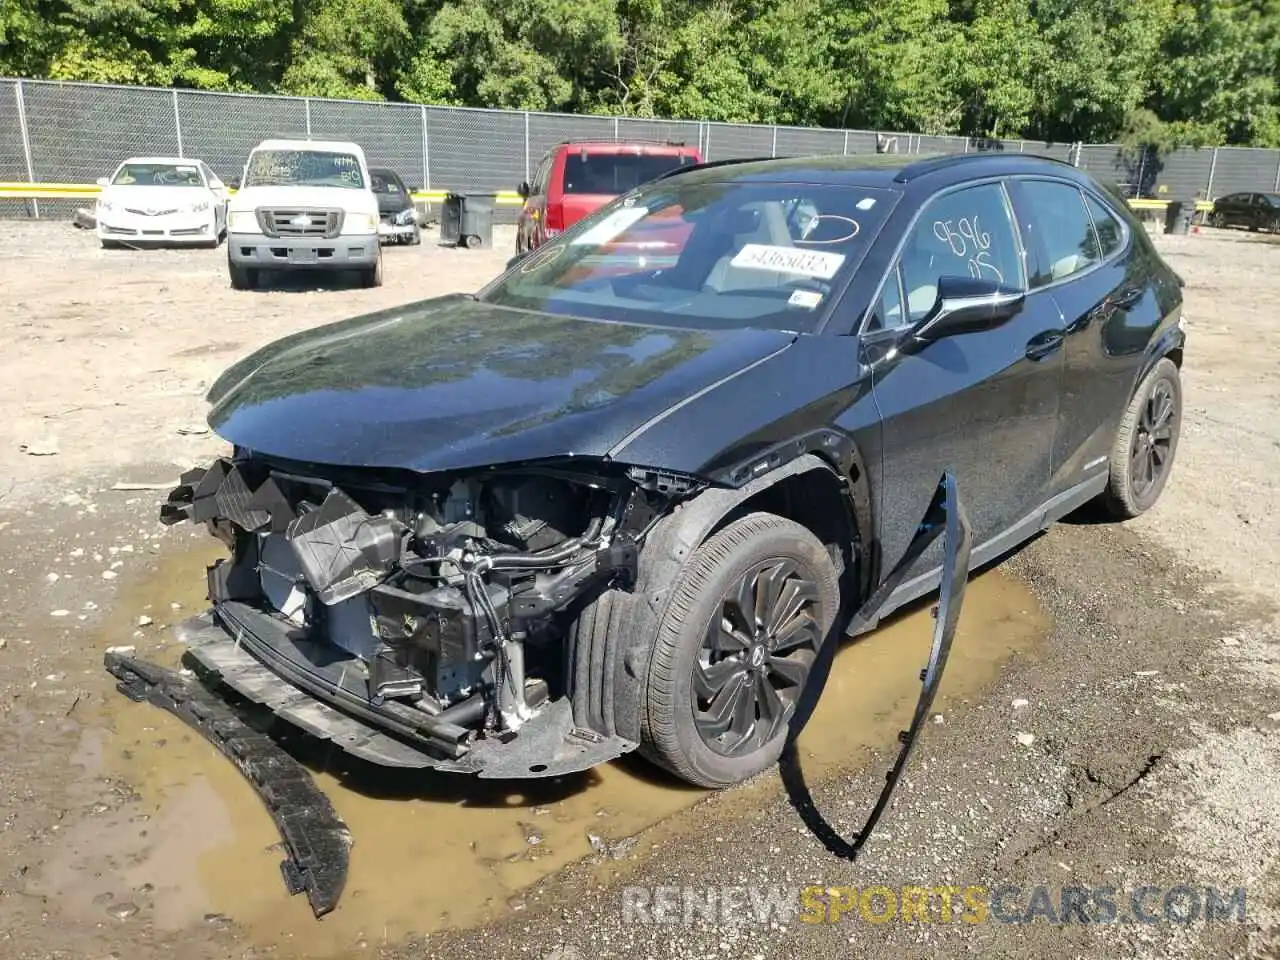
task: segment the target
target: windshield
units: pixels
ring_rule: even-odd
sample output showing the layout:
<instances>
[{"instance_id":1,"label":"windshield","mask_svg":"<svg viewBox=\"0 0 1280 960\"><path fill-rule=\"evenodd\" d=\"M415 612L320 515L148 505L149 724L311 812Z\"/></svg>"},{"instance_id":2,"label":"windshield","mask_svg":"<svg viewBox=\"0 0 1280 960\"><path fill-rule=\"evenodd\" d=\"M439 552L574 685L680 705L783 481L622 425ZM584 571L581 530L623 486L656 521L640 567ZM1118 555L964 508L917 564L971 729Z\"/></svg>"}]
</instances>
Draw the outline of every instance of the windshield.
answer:
<instances>
[{"instance_id":1,"label":"windshield","mask_svg":"<svg viewBox=\"0 0 1280 960\"><path fill-rule=\"evenodd\" d=\"M695 163L692 156L640 154L595 154L569 153L566 158L564 178L564 193L573 194L620 195L673 169Z\"/></svg>"},{"instance_id":2,"label":"windshield","mask_svg":"<svg viewBox=\"0 0 1280 960\"><path fill-rule=\"evenodd\" d=\"M358 158L354 154L309 150L261 150L253 153L249 160L244 186L306 185L362 189L365 184Z\"/></svg>"},{"instance_id":3,"label":"windshield","mask_svg":"<svg viewBox=\"0 0 1280 960\"><path fill-rule=\"evenodd\" d=\"M112 181L113 185L161 186L199 187L204 185L198 168L194 165L163 163L127 163L120 168Z\"/></svg>"},{"instance_id":4,"label":"windshield","mask_svg":"<svg viewBox=\"0 0 1280 960\"><path fill-rule=\"evenodd\" d=\"M815 329L823 306L856 267L898 195L892 191L852 186L733 182L680 184L678 179L656 183L601 210L524 260L482 293L486 302L562 315L706 328L754 327L802 332Z\"/></svg>"},{"instance_id":5,"label":"windshield","mask_svg":"<svg viewBox=\"0 0 1280 960\"><path fill-rule=\"evenodd\" d=\"M403 192L402 186L394 174L384 172L370 171L370 177L372 189L375 193L397 195Z\"/></svg>"}]
</instances>

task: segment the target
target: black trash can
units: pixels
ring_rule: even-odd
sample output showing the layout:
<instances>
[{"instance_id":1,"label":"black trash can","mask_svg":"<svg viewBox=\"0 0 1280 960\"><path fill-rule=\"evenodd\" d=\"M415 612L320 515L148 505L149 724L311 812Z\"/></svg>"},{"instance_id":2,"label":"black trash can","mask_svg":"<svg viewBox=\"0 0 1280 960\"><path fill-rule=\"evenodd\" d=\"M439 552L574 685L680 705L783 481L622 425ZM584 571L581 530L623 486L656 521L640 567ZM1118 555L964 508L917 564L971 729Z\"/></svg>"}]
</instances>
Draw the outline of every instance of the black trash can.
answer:
<instances>
[{"instance_id":1,"label":"black trash can","mask_svg":"<svg viewBox=\"0 0 1280 960\"><path fill-rule=\"evenodd\" d=\"M462 235L462 208L463 196L453 193L447 193L441 207L440 218L440 239L442 243L456 244L460 242Z\"/></svg>"},{"instance_id":2,"label":"black trash can","mask_svg":"<svg viewBox=\"0 0 1280 960\"><path fill-rule=\"evenodd\" d=\"M1165 234L1171 234L1184 235L1190 232L1191 222L1195 212L1195 202L1177 200L1168 202L1165 217Z\"/></svg>"},{"instance_id":3,"label":"black trash can","mask_svg":"<svg viewBox=\"0 0 1280 960\"><path fill-rule=\"evenodd\" d=\"M459 244L471 248L491 248L493 244L493 224L496 201L496 194L470 193L463 195L461 202L460 235Z\"/></svg>"}]
</instances>

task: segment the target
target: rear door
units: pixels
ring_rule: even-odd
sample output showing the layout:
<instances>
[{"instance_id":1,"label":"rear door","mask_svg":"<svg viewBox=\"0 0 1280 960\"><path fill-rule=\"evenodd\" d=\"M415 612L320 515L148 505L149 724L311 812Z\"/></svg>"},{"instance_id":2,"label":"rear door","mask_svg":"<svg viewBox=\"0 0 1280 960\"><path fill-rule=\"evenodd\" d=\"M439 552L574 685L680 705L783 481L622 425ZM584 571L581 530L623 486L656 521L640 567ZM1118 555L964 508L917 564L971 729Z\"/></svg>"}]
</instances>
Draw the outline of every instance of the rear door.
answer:
<instances>
[{"instance_id":1,"label":"rear door","mask_svg":"<svg viewBox=\"0 0 1280 960\"><path fill-rule=\"evenodd\" d=\"M1020 313L997 329L946 338L906 356L891 348L905 326L924 317L933 305L940 276L987 277L1017 289L1026 289L1024 252L1005 185L997 180L955 188L930 200L910 229L862 337L873 368L873 393L883 424L882 478L883 508L878 511L882 569L892 568L904 554L942 473L952 471L968 507L977 544L989 541L1020 523L1045 499L1050 475L1050 458L1057 422L1062 364L1062 318L1051 296L1030 292ZM940 561L936 552L921 569L928 570Z\"/></svg>"},{"instance_id":2,"label":"rear door","mask_svg":"<svg viewBox=\"0 0 1280 960\"><path fill-rule=\"evenodd\" d=\"M1104 475L1115 431L1132 390L1147 345L1160 320L1157 292L1151 287L1152 267L1148 254L1110 203L1068 181L1048 178L1019 178L1012 183L1017 212L1036 259L1030 285L1052 296L1066 320L1062 413L1053 443L1053 494L1065 493Z\"/></svg>"}]
</instances>

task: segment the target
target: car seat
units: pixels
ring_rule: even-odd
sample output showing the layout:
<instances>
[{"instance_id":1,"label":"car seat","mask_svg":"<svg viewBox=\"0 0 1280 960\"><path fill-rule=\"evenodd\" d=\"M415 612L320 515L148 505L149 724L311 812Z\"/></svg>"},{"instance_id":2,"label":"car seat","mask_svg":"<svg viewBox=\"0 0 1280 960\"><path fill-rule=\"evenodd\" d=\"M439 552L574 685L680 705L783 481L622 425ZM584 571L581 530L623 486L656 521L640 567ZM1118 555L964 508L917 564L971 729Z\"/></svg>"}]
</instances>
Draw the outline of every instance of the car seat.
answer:
<instances>
[{"instance_id":1,"label":"car seat","mask_svg":"<svg viewBox=\"0 0 1280 960\"><path fill-rule=\"evenodd\" d=\"M942 272L946 257L951 251L933 233L931 225L918 224L907 244L902 255L903 278L907 296L907 309L910 320L915 321L922 317L932 308L937 296L938 279Z\"/></svg>"},{"instance_id":2,"label":"car seat","mask_svg":"<svg viewBox=\"0 0 1280 960\"><path fill-rule=\"evenodd\" d=\"M780 203L763 202L753 208L744 208L734 211L727 220L736 222L731 225L725 254L719 258L703 283L703 291L724 292L736 290L777 288L797 279L797 275L781 271L765 270L733 266L732 260L746 244L758 244L791 247L792 241ZM755 225L742 230L746 222Z\"/></svg>"}]
</instances>

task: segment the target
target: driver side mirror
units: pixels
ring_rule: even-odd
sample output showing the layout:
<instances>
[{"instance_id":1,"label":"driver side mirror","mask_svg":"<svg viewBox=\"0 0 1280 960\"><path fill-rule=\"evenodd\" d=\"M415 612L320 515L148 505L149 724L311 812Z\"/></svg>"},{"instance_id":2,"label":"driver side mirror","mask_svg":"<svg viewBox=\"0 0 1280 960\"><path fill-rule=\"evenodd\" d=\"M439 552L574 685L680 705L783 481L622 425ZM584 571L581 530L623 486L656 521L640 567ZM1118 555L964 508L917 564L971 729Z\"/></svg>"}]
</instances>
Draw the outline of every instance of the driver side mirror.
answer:
<instances>
[{"instance_id":1,"label":"driver side mirror","mask_svg":"<svg viewBox=\"0 0 1280 960\"><path fill-rule=\"evenodd\" d=\"M944 276L939 278L936 298L932 307L924 317L909 328L899 348L904 353L914 352L933 342L949 337L994 329L1016 316L1021 310L1025 301L1025 293L988 278L974 278L966 276Z\"/></svg>"},{"instance_id":2,"label":"driver side mirror","mask_svg":"<svg viewBox=\"0 0 1280 960\"><path fill-rule=\"evenodd\" d=\"M104 176L97 178L96 183L99 187L105 187L109 186L110 182L109 178Z\"/></svg>"},{"instance_id":3,"label":"driver side mirror","mask_svg":"<svg viewBox=\"0 0 1280 960\"><path fill-rule=\"evenodd\" d=\"M518 195L523 199L527 200L531 194L530 184L526 181L522 181L517 188Z\"/></svg>"},{"instance_id":4,"label":"driver side mirror","mask_svg":"<svg viewBox=\"0 0 1280 960\"><path fill-rule=\"evenodd\" d=\"M504 269L509 270L528 257L531 251L524 251L516 254L508 260Z\"/></svg>"}]
</instances>

